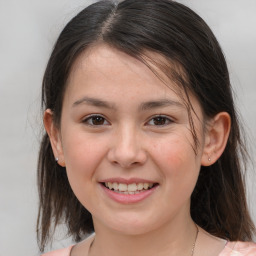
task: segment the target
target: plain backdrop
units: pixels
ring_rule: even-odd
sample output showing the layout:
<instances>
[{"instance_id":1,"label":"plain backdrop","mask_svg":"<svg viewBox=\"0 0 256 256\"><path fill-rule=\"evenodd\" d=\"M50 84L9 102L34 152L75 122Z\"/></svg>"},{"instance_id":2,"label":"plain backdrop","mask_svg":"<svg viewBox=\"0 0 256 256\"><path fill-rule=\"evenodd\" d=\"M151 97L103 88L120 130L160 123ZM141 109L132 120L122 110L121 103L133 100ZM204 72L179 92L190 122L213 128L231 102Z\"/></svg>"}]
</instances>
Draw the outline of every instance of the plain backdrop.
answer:
<instances>
[{"instance_id":1,"label":"plain backdrop","mask_svg":"<svg viewBox=\"0 0 256 256\"><path fill-rule=\"evenodd\" d=\"M40 106L40 90L43 73L53 45L58 35L68 20L86 6L95 1L69 0L0 0L0 150L0 256L18 256L39 255L35 232L37 208L36 168L38 151L42 125ZM256 113L256 17L256 0L250 0L180 0L180 2L188 5L206 20L218 39L225 53L230 71L231 79L236 95L236 101L240 110L241 116L246 124L246 132L250 144L253 161L256 161L255 153ZM256 183L256 178L250 166L248 178L249 182L248 190L250 207L254 220L256 220L256 191L252 186ZM53 245L53 249L65 246L71 241L62 239L62 232L58 232L57 241Z\"/></svg>"}]
</instances>

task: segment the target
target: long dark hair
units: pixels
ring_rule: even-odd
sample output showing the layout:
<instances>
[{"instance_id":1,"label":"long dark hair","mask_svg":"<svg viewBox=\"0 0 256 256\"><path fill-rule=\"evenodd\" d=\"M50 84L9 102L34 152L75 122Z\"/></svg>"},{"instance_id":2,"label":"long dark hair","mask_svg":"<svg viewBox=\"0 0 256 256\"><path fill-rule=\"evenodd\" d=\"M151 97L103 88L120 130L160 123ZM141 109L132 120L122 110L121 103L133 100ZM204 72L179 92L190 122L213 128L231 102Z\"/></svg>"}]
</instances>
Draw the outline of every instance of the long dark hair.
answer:
<instances>
[{"instance_id":1,"label":"long dark hair","mask_svg":"<svg viewBox=\"0 0 256 256\"><path fill-rule=\"evenodd\" d=\"M215 37L205 22L189 8L177 2L168 0L126 0L117 4L107 1L100 1L84 9L68 23L60 35L54 47L45 72L42 89L42 109L52 109L54 116L54 120L56 127L60 125L63 98L68 77L73 63L81 53L90 47L98 43L103 43L115 48L145 62L145 52L154 52L164 57L170 64L169 68L164 69L167 76L175 80L177 85L187 94L191 92L196 96L204 112L205 117L212 117L222 111L229 113L232 123L230 135L224 152L217 162L207 168L202 166L197 184L191 198L191 216L196 223L213 235L230 240L251 240L254 229L253 223L249 215L246 200L243 178L244 165L247 153L240 132L238 120L234 105L227 66L221 49ZM69 184L65 169L56 164L47 133L44 134L42 141L39 155L38 168L38 183L40 202L37 226L38 242L42 251L51 236L50 230L54 230L57 224L63 221L67 224L69 234L78 242L84 235L93 231L92 215L82 206L73 193ZM196 146L197 139L193 126L193 120L190 119L193 134ZM174 65L181 67L182 72L175 71ZM147 57L154 63L155 59ZM190 112L191 107L187 107Z\"/></svg>"}]
</instances>

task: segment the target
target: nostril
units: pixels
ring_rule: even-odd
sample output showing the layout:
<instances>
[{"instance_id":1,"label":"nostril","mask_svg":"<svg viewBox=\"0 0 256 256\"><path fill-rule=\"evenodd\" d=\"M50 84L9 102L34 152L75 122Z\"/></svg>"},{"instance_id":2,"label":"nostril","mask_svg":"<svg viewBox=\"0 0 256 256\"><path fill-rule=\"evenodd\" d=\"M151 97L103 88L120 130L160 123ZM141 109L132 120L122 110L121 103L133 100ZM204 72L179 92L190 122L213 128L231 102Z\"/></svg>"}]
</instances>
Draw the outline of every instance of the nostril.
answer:
<instances>
[{"instance_id":1,"label":"nostril","mask_svg":"<svg viewBox=\"0 0 256 256\"><path fill-rule=\"evenodd\" d=\"M109 150L107 157L110 162L114 165L118 165L121 167L126 168L130 168L138 165L142 165L146 162L147 156L145 151L140 148L136 149L134 145L134 149L133 150L128 148L129 147L123 148L125 147L121 148L114 147Z\"/></svg>"},{"instance_id":2,"label":"nostril","mask_svg":"<svg viewBox=\"0 0 256 256\"><path fill-rule=\"evenodd\" d=\"M127 161L128 162L120 161L121 162L116 161L112 161L112 162L114 165L118 165L122 167L123 168L128 168L132 167L136 165L138 165L141 163L137 162L131 162L131 163Z\"/></svg>"}]
</instances>

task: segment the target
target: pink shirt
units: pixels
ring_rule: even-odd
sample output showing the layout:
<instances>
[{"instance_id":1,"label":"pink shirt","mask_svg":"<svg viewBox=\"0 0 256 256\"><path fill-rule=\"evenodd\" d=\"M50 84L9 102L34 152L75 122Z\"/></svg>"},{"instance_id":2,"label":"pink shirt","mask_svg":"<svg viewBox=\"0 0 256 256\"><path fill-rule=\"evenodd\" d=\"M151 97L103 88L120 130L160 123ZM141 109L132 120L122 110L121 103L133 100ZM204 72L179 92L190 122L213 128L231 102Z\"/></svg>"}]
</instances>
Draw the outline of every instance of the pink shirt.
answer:
<instances>
[{"instance_id":1,"label":"pink shirt","mask_svg":"<svg viewBox=\"0 0 256 256\"><path fill-rule=\"evenodd\" d=\"M227 242L227 244L219 255L220 256L256 256L256 243L248 242ZM41 255L42 256L70 256L70 251L71 253L72 246L70 246L70 247L58 250Z\"/></svg>"},{"instance_id":2,"label":"pink shirt","mask_svg":"<svg viewBox=\"0 0 256 256\"><path fill-rule=\"evenodd\" d=\"M47 253L40 256L70 256L70 253L73 246L68 246L70 247L65 248L50 252Z\"/></svg>"}]
</instances>

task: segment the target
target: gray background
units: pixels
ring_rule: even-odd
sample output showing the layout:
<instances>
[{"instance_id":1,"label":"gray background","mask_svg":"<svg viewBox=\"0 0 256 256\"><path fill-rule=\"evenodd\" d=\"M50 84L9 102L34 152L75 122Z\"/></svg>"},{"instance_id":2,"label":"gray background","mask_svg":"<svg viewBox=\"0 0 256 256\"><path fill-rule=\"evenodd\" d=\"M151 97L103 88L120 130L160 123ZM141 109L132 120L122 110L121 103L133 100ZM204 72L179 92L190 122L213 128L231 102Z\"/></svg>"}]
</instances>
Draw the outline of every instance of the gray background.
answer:
<instances>
[{"instance_id":1,"label":"gray background","mask_svg":"<svg viewBox=\"0 0 256 256\"><path fill-rule=\"evenodd\" d=\"M43 73L52 47L58 34L69 19L85 6L94 1L70 0L46 0L42 1L30 0L0 0L0 125L0 256L18 256L38 255L35 230L37 205L36 170L37 155L42 125L40 107L40 89ZM180 2L188 5L202 16L214 31L225 53L229 67L232 81L236 94L236 99L242 117L246 124L246 133L250 142L253 161L256 161L255 153L256 111L256 14L256 0L251 0L180 0ZM256 192L252 185L256 178L250 166L248 192L251 211L256 221ZM64 247L70 240L61 241L62 235L61 229L57 236L57 242L53 243L54 248Z\"/></svg>"}]
</instances>

